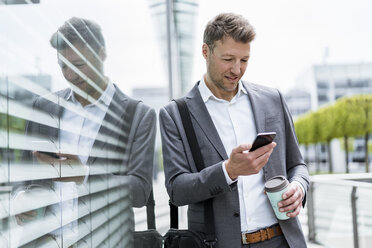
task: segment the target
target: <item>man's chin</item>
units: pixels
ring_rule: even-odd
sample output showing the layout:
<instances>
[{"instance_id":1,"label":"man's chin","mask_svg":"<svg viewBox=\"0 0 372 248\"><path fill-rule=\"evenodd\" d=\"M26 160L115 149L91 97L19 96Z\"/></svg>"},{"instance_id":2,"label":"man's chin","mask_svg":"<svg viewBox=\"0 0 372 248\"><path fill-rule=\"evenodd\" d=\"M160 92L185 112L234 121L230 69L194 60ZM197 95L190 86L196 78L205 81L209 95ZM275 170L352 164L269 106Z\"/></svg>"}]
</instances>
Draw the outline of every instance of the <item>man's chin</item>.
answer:
<instances>
[{"instance_id":1,"label":"man's chin","mask_svg":"<svg viewBox=\"0 0 372 248\"><path fill-rule=\"evenodd\" d=\"M224 84L224 90L229 91L227 92L232 92L237 90L238 86L239 80L238 80L234 82L229 81Z\"/></svg>"},{"instance_id":2,"label":"man's chin","mask_svg":"<svg viewBox=\"0 0 372 248\"><path fill-rule=\"evenodd\" d=\"M84 81L80 82L73 83L73 85L75 85L77 87L82 88L86 86L83 86L87 83Z\"/></svg>"}]
</instances>

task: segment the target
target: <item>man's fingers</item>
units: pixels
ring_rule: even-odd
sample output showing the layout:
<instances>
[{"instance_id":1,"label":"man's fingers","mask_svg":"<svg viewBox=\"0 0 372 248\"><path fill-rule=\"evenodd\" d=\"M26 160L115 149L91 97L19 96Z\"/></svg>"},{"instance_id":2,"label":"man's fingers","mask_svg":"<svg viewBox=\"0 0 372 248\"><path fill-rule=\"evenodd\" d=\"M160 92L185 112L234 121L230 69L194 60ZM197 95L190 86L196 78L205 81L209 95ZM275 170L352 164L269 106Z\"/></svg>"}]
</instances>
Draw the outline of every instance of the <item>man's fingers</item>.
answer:
<instances>
[{"instance_id":1,"label":"man's fingers","mask_svg":"<svg viewBox=\"0 0 372 248\"><path fill-rule=\"evenodd\" d=\"M276 144L277 143L273 142L269 144L261 147L256 150L252 152L249 153L253 155L257 158L258 158L267 153L268 152L270 152L270 155L274 148L275 148Z\"/></svg>"},{"instance_id":2,"label":"man's fingers","mask_svg":"<svg viewBox=\"0 0 372 248\"><path fill-rule=\"evenodd\" d=\"M282 212L290 211L296 209L297 207L301 207L302 200L302 196L300 192L298 190L294 190L294 192L292 195L288 194L287 194L288 198L279 202L278 205L280 209L278 209ZM288 193L289 189L288 191L286 193ZM292 193L292 190L291 191Z\"/></svg>"},{"instance_id":3,"label":"man's fingers","mask_svg":"<svg viewBox=\"0 0 372 248\"><path fill-rule=\"evenodd\" d=\"M31 210L31 211L26 212L16 215L16 220L19 225L21 225L29 221L33 220L37 216L37 212L35 210Z\"/></svg>"},{"instance_id":4,"label":"man's fingers","mask_svg":"<svg viewBox=\"0 0 372 248\"><path fill-rule=\"evenodd\" d=\"M54 163L58 163L59 160L57 159L42 153L37 151L33 151L32 154L36 157L38 161L42 163L51 164L53 165Z\"/></svg>"},{"instance_id":5,"label":"man's fingers","mask_svg":"<svg viewBox=\"0 0 372 248\"><path fill-rule=\"evenodd\" d=\"M26 212L22 213L22 216L28 218L32 218L36 216L37 214L38 213L34 210L33 210Z\"/></svg>"},{"instance_id":6,"label":"man's fingers","mask_svg":"<svg viewBox=\"0 0 372 248\"><path fill-rule=\"evenodd\" d=\"M41 153L37 151L34 151L32 152L33 156L34 156L38 159L45 157L46 157L46 155Z\"/></svg>"},{"instance_id":7,"label":"man's fingers","mask_svg":"<svg viewBox=\"0 0 372 248\"><path fill-rule=\"evenodd\" d=\"M256 158L255 161L259 166L261 168L263 168L265 166L269 159L271 155L273 150L269 150L269 151Z\"/></svg>"},{"instance_id":8,"label":"man's fingers","mask_svg":"<svg viewBox=\"0 0 372 248\"><path fill-rule=\"evenodd\" d=\"M299 206L292 212L287 213L287 216L291 218L293 218L299 215L301 210L301 205Z\"/></svg>"},{"instance_id":9,"label":"man's fingers","mask_svg":"<svg viewBox=\"0 0 372 248\"><path fill-rule=\"evenodd\" d=\"M265 154L258 158L254 161L254 166L256 169L257 174L266 164L268 162L270 155L270 154L266 153L268 154Z\"/></svg>"},{"instance_id":10,"label":"man's fingers","mask_svg":"<svg viewBox=\"0 0 372 248\"><path fill-rule=\"evenodd\" d=\"M294 194L295 194L297 190L296 191L296 187L292 184L290 184L288 189L285 193L284 192L282 196L283 200L285 200L290 197Z\"/></svg>"},{"instance_id":11,"label":"man's fingers","mask_svg":"<svg viewBox=\"0 0 372 248\"><path fill-rule=\"evenodd\" d=\"M244 144L240 145L232 150L232 153L243 153L241 152L246 151L249 150L251 148L251 144Z\"/></svg>"},{"instance_id":12,"label":"man's fingers","mask_svg":"<svg viewBox=\"0 0 372 248\"><path fill-rule=\"evenodd\" d=\"M41 152L37 151L33 151L32 154L37 158L44 161L58 161L59 159L52 156L48 154Z\"/></svg>"},{"instance_id":13,"label":"man's fingers","mask_svg":"<svg viewBox=\"0 0 372 248\"><path fill-rule=\"evenodd\" d=\"M287 199L280 201L282 202L279 202L278 206L280 207L284 207L288 206L292 204L296 201L300 199L300 194L297 192L296 192L288 198L285 198Z\"/></svg>"},{"instance_id":14,"label":"man's fingers","mask_svg":"<svg viewBox=\"0 0 372 248\"><path fill-rule=\"evenodd\" d=\"M301 206L301 202L300 200L296 200L294 201L290 204L288 205L284 205L284 206L279 208L279 211L282 212L292 211L293 210L300 206Z\"/></svg>"},{"instance_id":15,"label":"man's fingers","mask_svg":"<svg viewBox=\"0 0 372 248\"><path fill-rule=\"evenodd\" d=\"M63 153L57 153L56 152L57 156L61 157L58 159L62 161L64 160L69 159L77 159L77 157L78 156L69 154Z\"/></svg>"}]
</instances>

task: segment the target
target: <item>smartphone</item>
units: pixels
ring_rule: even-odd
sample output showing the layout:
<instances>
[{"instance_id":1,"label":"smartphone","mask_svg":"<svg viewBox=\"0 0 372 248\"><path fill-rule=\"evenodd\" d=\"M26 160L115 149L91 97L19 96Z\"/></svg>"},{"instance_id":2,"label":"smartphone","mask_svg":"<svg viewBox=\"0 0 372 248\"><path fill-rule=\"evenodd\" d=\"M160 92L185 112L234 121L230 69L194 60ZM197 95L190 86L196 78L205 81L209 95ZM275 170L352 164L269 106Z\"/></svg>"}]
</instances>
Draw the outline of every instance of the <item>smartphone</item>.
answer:
<instances>
[{"instance_id":1,"label":"smartphone","mask_svg":"<svg viewBox=\"0 0 372 248\"><path fill-rule=\"evenodd\" d=\"M276 132L267 132L263 133L258 133L257 136L254 141L250 150L248 151L250 152L255 150L272 142L274 139L276 135Z\"/></svg>"},{"instance_id":2,"label":"smartphone","mask_svg":"<svg viewBox=\"0 0 372 248\"><path fill-rule=\"evenodd\" d=\"M38 152L49 156L54 158L58 159L61 157L59 156L55 153L51 152L39 151Z\"/></svg>"},{"instance_id":3,"label":"smartphone","mask_svg":"<svg viewBox=\"0 0 372 248\"><path fill-rule=\"evenodd\" d=\"M48 149L45 147L49 147L53 145L54 143L52 141L44 140L32 140L31 142L33 143L36 149L34 149L40 153L47 155L51 157L59 159L61 157L56 154L57 153L51 152L41 151L39 150Z\"/></svg>"}]
</instances>

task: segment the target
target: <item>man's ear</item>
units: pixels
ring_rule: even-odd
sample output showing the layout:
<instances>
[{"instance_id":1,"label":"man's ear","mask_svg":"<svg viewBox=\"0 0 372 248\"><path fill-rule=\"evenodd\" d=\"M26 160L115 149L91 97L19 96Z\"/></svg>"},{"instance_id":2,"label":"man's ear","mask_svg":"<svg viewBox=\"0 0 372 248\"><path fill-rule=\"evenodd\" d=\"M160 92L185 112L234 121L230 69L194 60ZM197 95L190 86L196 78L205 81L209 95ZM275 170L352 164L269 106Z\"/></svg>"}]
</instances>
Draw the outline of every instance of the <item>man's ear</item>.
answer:
<instances>
[{"instance_id":1,"label":"man's ear","mask_svg":"<svg viewBox=\"0 0 372 248\"><path fill-rule=\"evenodd\" d=\"M104 61L105 60L107 55L106 56L106 52L105 47L101 47L98 54L102 61Z\"/></svg>"},{"instance_id":2,"label":"man's ear","mask_svg":"<svg viewBox=\"0 0 372 248\"><path fill-rule=\"evenodd\" d=\"M205 59L207 59L210 53L210 51L209 46L205 43L203 43L202 48L202 54Z\"/></svg>"}]
</instances>

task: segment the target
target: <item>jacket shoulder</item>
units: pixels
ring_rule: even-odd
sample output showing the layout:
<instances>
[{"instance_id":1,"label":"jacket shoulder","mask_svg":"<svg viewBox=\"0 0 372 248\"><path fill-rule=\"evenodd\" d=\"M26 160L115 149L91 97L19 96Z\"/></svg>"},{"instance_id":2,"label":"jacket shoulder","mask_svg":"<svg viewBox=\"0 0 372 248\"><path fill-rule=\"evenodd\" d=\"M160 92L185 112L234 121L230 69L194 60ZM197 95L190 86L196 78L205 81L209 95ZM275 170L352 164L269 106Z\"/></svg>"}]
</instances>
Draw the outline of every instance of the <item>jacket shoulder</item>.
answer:
<instances>
[{"instance_id":1,"label":"jacket shoulder","mask_svg":"<svg viewBox=\"0 0 372 248\"><path fill-rule=\"evenodd\" d=\"M155 110L151 107L142 102L142 101L131 97L122 92L119 88L115 87L115 90L117 95L120 100L125 101L125 100L138 102L138 104L136 108L136 112L142 112L146 113L149 112L152 114L156 115L155 112Z\"/></svg>"},{"instance_id":2,"label":"jacket shoulder","mask_svg":"<svg viewBox=\"0 0 372 248\"><path fill-rule=\"evenodd\" d=\"M244 81L243 82L245 88L249 90L250 89L252 90L265 92L274 94L278 94L279 90L276 88L271 87L264 85L250 82Z\"/></svg>"},{"instance_id":3,"label":"jacket shoulder","mask_svg":"<svg viewBox=\"0 0 372 248\"><path fill-rule=\"evenodd\" d=\"M268 97L272 99L276 99L278 100L282 99L281 93L277 88L269 87L264 85L253 83L247 82L243 82L245 88L252 93L257 93L261 96L259 97Z\"/></svg>"}]
</instances>

